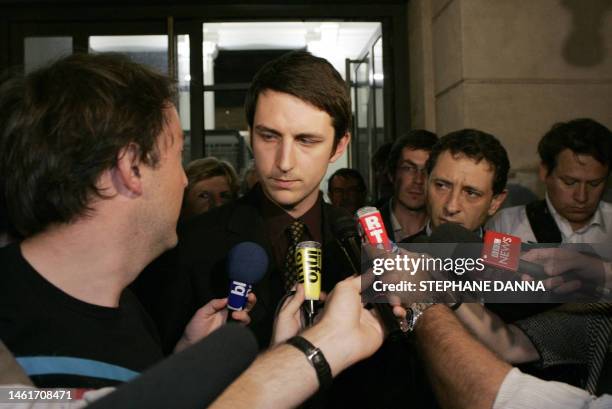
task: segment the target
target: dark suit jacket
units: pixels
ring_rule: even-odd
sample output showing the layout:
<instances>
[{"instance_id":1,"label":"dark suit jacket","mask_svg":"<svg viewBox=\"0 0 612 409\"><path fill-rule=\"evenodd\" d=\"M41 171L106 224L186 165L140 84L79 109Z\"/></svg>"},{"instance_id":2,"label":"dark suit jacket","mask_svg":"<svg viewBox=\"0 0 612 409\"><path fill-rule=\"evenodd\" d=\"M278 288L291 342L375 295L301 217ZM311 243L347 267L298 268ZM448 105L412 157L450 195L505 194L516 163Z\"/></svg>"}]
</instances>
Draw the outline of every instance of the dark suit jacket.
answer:
<instances>
[{"instance_id":1,"label":"dark suit jacket","mask_svg":"<svg viewBox=\"0 0 612 409\"><path fill-rule=\"evenodd\" d=\"M383 220L383 223L388 234L391 240L394 240L394 231L393 226L391 221L391 217L390 202L393 199L388 199L388 201L384 202L379 208L380 213Z\"/></svg>"},{"instance_id":2,"label":"dark suit jacket","mask_svg":"<svg viewBox=\"0 0 612 409\"><path fill-rule=\"evenodd\" d=\"M284 294L281 281L281 274L273 263L272 244L267 236L260 208L262 191L256 187L249 194L233 203L215 209L189 220L179 227L179 243L176 249L168 253L155 263L153 275L160 276L162 291L161 298L162 304L148 303L159 327L166 351L170 349L180 337L185 326L197 309L213 298L227 297L229 284L226 266L228 253L233 246L244 241L251 241L259 244L267 251L270 262L268 269L262 280L254 286L253 291L257 297L257 302L250 314L252 322L250 326L257 338L261 348L266 348L269 343L275 311L278 303ZM322 290L329 292L337 282L351 275L350 262L332 233L331 225L340 216L347 215L344 210L322 203Z\"/></svg>"},{"instance_id":3,"label":"dark suit jacket","mask_svg":"<svg viewBox=\"0 0 612 409\"><path fill-rule=\"evenodd\" d=\"M271 248L275 244L269 242L260 209L260 192L258 188L234 203L220 207L186 222L179 229L179 245L154 262L139 278L134 286L159 327L166 352L170 352L181 335L185 326L196 310L212 298L219 298L227 296L229 284L226 268L227 253L235 245L244 241L252 241L261 244L272 261ZM316 401L312 407L392 407L406 396L407 388L413 388L414 380L421 378L424 374L414 374L407 346L400 343L387 341L373 357L359 363L336 378L332 389L322 401ZM340 244L333 235L331 225L338 217L348 215L344 210L322 203L322 256L323 260L322 279L322 288L329 292L337 282L352 274L349 261ZM250 314L252 321L251 326L262 349L268 346L276 307L283 293L279 272L271 261L265 276L253 289L258 301Z\"/></svg>"}]
</instances>

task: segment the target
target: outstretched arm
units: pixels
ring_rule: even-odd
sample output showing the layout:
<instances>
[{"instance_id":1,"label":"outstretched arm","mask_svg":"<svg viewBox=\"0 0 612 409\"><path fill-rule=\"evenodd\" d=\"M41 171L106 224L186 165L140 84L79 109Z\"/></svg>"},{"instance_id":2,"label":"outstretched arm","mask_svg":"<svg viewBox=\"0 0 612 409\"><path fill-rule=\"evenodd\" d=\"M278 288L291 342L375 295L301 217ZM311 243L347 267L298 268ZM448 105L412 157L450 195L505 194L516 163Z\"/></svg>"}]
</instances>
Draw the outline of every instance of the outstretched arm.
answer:
<instances>
[{"instance_id":1,"label":"outstretched arm","mask_svg":"<svg viewBox=\"0 0 612 409\"><path fill-rule=\"evenodd\" d=\"M316 373L303 352L290 345L281 344L258 358L219 398L211 407L216 408L267 408L271 407L280 408L295 407L317 391L319 384ZM360 277L353 277L338 283L326 302L321 320L300 335L320 349L328 362L333 376L338 375L341 371L355 363L373 354L381 345L384 337L383 330L379 322L370 311L364 309L361 303L360 290Z\"/></svg>"},{"instance_id":2,"label":"outstretched arm","mask_svg":"<svg viewBox=\"0 0 612 409\"><path fill-rule=\"evenodd\" d=\"M449 308L443 305L435 305L425 311L418 321L415 329L419 347L423 355L423 360L425 364L437 397L442 407L446 409L451 408L491 409L504 379L512 367L476 340L470 334Z\"/></svg>"}]
</instances>

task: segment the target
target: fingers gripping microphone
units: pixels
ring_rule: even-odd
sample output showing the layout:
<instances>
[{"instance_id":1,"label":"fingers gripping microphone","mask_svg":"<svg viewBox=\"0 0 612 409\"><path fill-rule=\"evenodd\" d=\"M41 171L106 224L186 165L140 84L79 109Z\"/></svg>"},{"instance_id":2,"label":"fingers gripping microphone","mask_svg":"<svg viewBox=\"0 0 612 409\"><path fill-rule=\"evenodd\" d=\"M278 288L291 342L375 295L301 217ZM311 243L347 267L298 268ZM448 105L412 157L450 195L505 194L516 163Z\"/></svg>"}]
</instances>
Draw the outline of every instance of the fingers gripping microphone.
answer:
<instances>
[{"instance_id":1,"label":"fingers gripping microphone","mask_svg":"<svg viewBox=\"0 0 612 409\"><path fill-rule=\"evenodd\" d=\"M234 246L229 252L227 262L227 269L230 280L230 285L227 308L231 310L239 311L244 309L247 302L247 298L253 286L263 278L268 268L268 257L264 249L259 245L253 242L243 242Z\"/></svg>"},{"instance_id":2,"label":"fingers gripping microphone","mask_svg":"<svg viewBox=\"0 0 612 409\"><path fill-rule=\"evenodd\" d=\"M364 207L359 209L356 213L359 220L359 229L364 244L379 245L388 251L393 252L397 251L397 247L388 237L383 221L382 216L376 207ZM408 322L404 319L400 319L396 318L392 311L392 307L387 303L375 303L374 307L381 317L390 338L398 338L409 330ZM358 259L361 260L360 254Z\"/></svg>"},{"instance_id":3,"label":"fingers gripping microphone","mask_svg":"<svg viewBox=\"0 0 612 409\"><path fill-rule=\"evenodd\" d=\"M312 326L316 312L315 303L320 300L321 284L321 270L322 266L321 255L321 244L314 241L299 242L296 248L296 257L295 261L297 266L298 276L298 283L304 284L305 301L303 307L306 314L306 318L307 326Z\"/></svg>"},{"instance_id":4,"label":"fingers gripping microphone","mask_svg":"<svg viewBox=\"0 0 612 409\"><path fill-rule=\"evenodd\" d=\"M452 255L443 255L455 258L459 257L482 258L483 263L493 268L497 268L516 273L516 272L525 273L536 279L542 279L547 277L542 266L520 259L521 249L521 239L515 236L493 231L486 231L483 240L474 232L468 230L461 226L453 223L444 223L434 230L429 238L428 243L456 243L457 245ZM431 247L434 252L441 247ZM481 245L474 245L469 243L484 243ZM432 254L438 256L443 256L438 254Z\"/></svg>"}]
</instances>

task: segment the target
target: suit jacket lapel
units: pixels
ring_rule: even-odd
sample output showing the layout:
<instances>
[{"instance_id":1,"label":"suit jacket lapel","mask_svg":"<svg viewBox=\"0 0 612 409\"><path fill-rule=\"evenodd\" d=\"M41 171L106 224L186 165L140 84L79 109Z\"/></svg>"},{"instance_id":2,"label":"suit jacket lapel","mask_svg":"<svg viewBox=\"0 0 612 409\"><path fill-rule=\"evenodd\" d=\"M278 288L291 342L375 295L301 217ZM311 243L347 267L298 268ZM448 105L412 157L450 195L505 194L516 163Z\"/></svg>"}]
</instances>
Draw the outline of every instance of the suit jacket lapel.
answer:
<instances>
[{"instance_id":1,"label":"suit jacket lapel","mask_svg":"<svg viewBox=\"0 0 612 409\"><path fill-rule=\"evenodd\" d=\"M249 193L239 200L228 222L228 230L233 234L240 236L242 241L252 241L262 246L267 253L269 262L267 271L261 281L254 286L254 291L257 297L256 309L260 312L253 311L254 314L270 314L277 307L271 303L271 279L274 266L273 258L271 248L272 244L267 236L264 221L261 214L259 205L260 201L259 195L261 192L258 188L254 188ZM257 316L252 316L254 321Z\"/></svg>"}]
</instances>

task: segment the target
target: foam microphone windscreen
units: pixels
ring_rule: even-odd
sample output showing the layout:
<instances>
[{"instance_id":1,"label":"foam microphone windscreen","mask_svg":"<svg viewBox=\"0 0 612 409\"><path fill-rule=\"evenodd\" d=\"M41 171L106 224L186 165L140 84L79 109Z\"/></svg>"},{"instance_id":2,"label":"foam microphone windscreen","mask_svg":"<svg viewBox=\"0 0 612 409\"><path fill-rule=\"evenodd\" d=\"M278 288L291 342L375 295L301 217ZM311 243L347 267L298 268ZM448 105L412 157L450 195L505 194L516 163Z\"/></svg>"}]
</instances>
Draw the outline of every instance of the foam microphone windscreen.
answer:
<instances>
[{"instance_id":1,"label":"foam microphone windscreen","mask_svg":"<svg viewBox=\"0 0 612 409\"><path fill-rule=\"evenodd\" d=\"M361 257L361 241L355 220L349 216L340 216L331 225L333 235L338 239L341 244L341 248L346 254L351 266L352 274L360 274L363 269Z\"/></svg>"},{"instance_id":2,"label":"foam microphone windscreen","mask_svg":"<svg viewBox=\"0 0 612 409\"><path fill-rule=\"evenodd\" d=\"M434 229L429 237L429 243L481 243L482 241L478 234L471 231L456 223L444 223Z\"/></svg>"},{"instance_id":3,"label":"foam microphone windscreen","mask_svg":"<svg viewBox=\"0 0 612 409\"><path fill-rule=\"evenodd\" d=\"M167 409L201 409L212 403L252 362L256 358L258 351L257 343L250 330L240 325L229 324L222 327L190 348L171 356L149 369L132 381L121 386L114 392L87 406L93 409L119 409L128 408Z\"/></svg>"},{"instance_id":4,"label":"foam microphone windscreen","mask_svg":"<svg viewBox=\"0 0 612 409\"><path fill-rule=\"evenodd\" d=\"M247 302L247 297L253 285L260 281L266 273L268 266L268 257L266 252L259 244L252 242L241 242L233 247L228 254L227 265L227 269L230 280L230 286L228 300L228 309L233 310L242 310L245 306Z\"/></svg>"},{"instance_id":5,"label":"foam microphone windscreen","mask_svg":"<svg viewBox=\"0 0 612 409\"><path fill-rule=\"evenodd\" d=\"M359 234L357 229L355 220L349 216L340 216L333 222L331 226L334 236L341 240L356 237L358 237Z\"/></svg>"},{"instance_id":6,"label":"foam microphone windscreen","mask_svg":"<svg viewBox=\"0 0 612 409\"><path fill-rule=\"evenodd\" d=\"M230 280L240 281L252 284L259 282L263 277L267 270L269 261L266 251L259 244L252 242L241 242L233 247L228 254L227 269Z\"/></svg>"},{"instance_id":7,"label":"foam microphone windscreen","mask_svg":"<svg viewBox=\"0 0 612 409\"><path fill-rule=\"evenodd\" d=\"M482 240L479 235L471 231L456 223L444 223L433 230L427 241L431 246L428 247L429 251L433 253L432 255L438 257L450 257L454 258L461 257L467 257L476 258L480 257L480 250L482 246L473 244L482 244Z\"/></svg>"}]
</instances>

